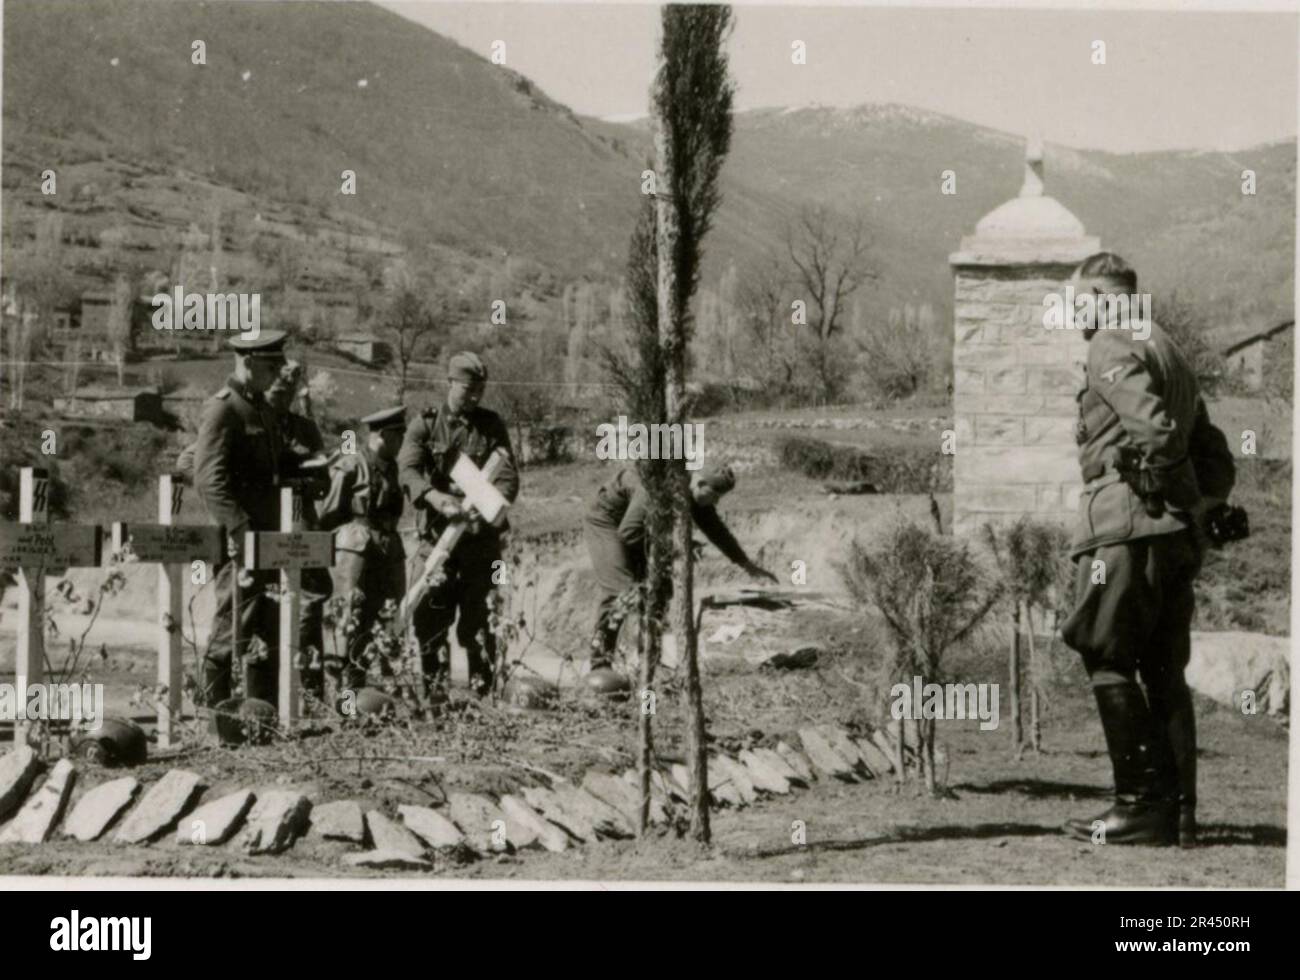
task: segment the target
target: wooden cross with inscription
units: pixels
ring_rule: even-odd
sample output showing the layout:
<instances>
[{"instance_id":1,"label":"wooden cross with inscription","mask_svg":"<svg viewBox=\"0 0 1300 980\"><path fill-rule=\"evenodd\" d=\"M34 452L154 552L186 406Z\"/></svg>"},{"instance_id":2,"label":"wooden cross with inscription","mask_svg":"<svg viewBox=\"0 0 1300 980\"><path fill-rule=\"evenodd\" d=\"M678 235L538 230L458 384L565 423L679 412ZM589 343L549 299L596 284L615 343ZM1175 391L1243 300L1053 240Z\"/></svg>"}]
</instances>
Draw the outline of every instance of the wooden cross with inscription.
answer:
<instances>
[{"instance_id":1,"label":"wooden cross with inscription","mask_svg":"<svg viewBox=\"0 0 1300 980\"><path fill-rule=\"evenodd\" d=\"M44 678L44 608L45 576L61 574L70 567L98 567L101 562L101 530L99 526L49 522L48 502L50 489L48 471L26 466L20 470L19 522L0 522L0 570L17 572L19 594L15 672L20 688L23 681L30 687L42 683ZM14 745L25 745L28 723L20 718L15 725Z\"/></svg>"},{"instance_id":2,"label":"wooden cross with inscription","mask_svg":"<svg viewBox=\"0 0 1300 980\"><path fill-rule=\"evenodd\" d=\"M289 732L297 722L299 712L298 675L296 662L299 645L299 615L301 570L305 568L329 568L334 561L334 535L329 532L300 530L302 499L291 487L282 487L280 501L280 532L246 531L244 546L244 568L251 570L280 570L278 698L280 727Z\"/></svg>"},{"instance_id":3,"label":"wooden cross with inscription","mask_svg":"<svg viewBox=\"0 0 1300 980\"><path fill-rule=\"evenodd\" d=\"M181 717L183 696L181 634L183 619L183 567L203 562L201 581L206 582L215 572L224 557L225 532L221 527L210 525L179 525L174 523L183 503L183 484L172 475L160 475L158 487L158 524L115 522L112 527L112 548L115 553L123 553L141 562L159 564L158 591L159 624L157 677L159 686L166 690L165 698L157 703L158 746L165 749L173 744L176 724Z\"/></svg>"}]
</instances>

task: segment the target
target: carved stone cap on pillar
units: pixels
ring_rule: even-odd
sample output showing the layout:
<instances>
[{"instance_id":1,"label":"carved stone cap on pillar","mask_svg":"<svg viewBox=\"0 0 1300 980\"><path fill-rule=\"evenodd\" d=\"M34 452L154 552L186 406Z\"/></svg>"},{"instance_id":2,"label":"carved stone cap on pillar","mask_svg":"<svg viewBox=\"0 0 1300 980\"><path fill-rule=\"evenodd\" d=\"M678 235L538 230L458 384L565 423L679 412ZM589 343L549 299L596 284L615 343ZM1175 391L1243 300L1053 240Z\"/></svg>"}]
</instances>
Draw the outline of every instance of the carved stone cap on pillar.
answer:
<instances>
[{"instance_id":1,"label":"carved stone cap on pillar","mask_svg":"<svg viewBox=\"0 0 1300 980\"><path fill-rule=\"evenodd\" d=\"M1024 181L1019 195L996 208L977 223L974 235L963 237L959 251L949 257L951 266L1077 263L1100 250L1100 239L1087 234L1082 222L1054 198L1045 195L1042 142L1029 140L1026 150Z\"/></svg>"}]
</instances>

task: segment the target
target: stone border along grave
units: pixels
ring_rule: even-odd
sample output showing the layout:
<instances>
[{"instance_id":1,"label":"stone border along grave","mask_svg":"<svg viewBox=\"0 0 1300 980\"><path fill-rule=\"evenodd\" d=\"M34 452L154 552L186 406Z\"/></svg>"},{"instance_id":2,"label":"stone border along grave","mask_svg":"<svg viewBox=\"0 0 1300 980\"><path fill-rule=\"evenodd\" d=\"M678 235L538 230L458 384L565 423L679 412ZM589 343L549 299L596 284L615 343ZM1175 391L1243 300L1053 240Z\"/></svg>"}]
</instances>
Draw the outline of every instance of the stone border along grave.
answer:
<instances>
[{"instance_id":1,"label":"stone border along grave","mask_svg":"<svg viewBox=\"0 0 1300 980\"><path fill-rule=\"evenodd\" d=\"M358 801L340 800L317 804L293 789L241 789L208 800L201 775L182 769L171 770L146 788L129 773L113 777L87 791L64 815L78 773L70 760L58 760L39 786L36 780L46 765L25 745L0 756L0 844L43 844L69 838L84 842L110 839L117 844L145 846L168 837L183 845L225 845L249 855L282 853L305 834L359 846L341 859L346 867L392 870L434 870L431 855L461 860L536 847L558 853L586 841L635 837L637 795L635 769L620 775L589 769L579 786L560 779L545 785L523 785L498 799L478 794L450 792L445 807L399 805L397 820L375 809L364 813ZM857 737L841 726L822 724L801 729L793 742L777 741L775 748L751 747L733 757L719 752L709 757L711 806L738 808L808 787L819 778L849 782L882 777L894 770L896 745L882 728ZM652 773L651 824L668 825L688 798L686 766L678 764Z\"/></svg>"}]
</instances>

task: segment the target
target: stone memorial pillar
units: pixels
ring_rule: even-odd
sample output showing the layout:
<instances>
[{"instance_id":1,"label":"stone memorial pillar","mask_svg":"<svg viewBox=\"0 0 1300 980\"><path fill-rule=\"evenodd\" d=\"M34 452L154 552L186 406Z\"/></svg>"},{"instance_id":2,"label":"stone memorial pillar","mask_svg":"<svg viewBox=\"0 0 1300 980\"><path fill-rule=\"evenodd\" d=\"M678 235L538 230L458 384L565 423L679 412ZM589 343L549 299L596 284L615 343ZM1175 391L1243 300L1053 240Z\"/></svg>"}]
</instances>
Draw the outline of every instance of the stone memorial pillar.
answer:
<instances>
[{"instance_id":1,"label":"stone memorial pillar","mask_svg":"<svg viewBox=\"0 0 1300 980\"><path fill-rule=\"evenodd\" d=\"M1075 514L1081 483L1073 435L1076 415L1075 394L1080 386L1086 347L1079 332L1044 327L1045 296L1061 289L1080 261L1102 249L1098 238L1087 235L1081 222L1062 205L1044 193L1042 147L1032 142L1027 150L1024 182L1019 195L986 215L949 260L955 274L953 388L956 441L954 464L954 533L969 536L977 533L985 522L1001 527L1026 514L1043 521L1071 522Z\"/></svg>"}]
</instances>

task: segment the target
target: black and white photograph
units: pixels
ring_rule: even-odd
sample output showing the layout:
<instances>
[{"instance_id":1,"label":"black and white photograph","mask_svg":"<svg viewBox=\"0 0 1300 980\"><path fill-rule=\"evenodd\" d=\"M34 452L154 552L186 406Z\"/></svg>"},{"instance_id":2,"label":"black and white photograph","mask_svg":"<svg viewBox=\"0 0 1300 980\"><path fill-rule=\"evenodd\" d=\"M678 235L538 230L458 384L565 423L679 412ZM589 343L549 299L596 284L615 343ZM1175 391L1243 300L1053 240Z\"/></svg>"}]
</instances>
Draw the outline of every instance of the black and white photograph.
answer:
<instances>
[{"instance_id":1,"label":"black and white photograph","mask_svg":"<svg viewBox=\"0 0 1300 980\"><path fill-rule=\"evenodd\" d=\"M0 890L254 887L434 889L1268 889L1300 888L1300 856L1288 871L1294 375L1299 7L1293 3L869 4L191 0L4 0L0 177ZM71 905L32 942L52 951L110 949L87 905ZM1098 942L1146 940L1164 901L1107 911ZM1249 927L1214 936L1249 951Z\"/></svg>"}]
</instances>

